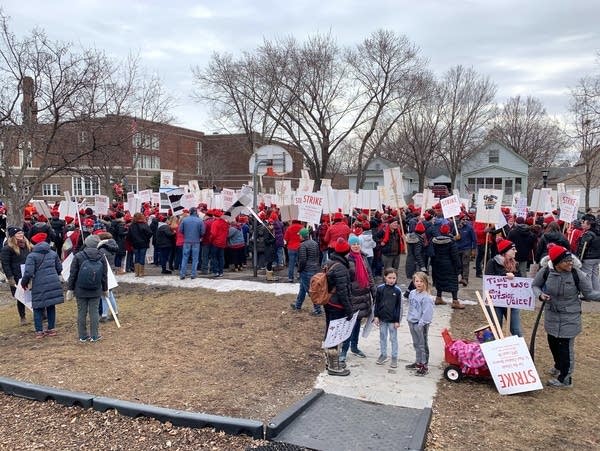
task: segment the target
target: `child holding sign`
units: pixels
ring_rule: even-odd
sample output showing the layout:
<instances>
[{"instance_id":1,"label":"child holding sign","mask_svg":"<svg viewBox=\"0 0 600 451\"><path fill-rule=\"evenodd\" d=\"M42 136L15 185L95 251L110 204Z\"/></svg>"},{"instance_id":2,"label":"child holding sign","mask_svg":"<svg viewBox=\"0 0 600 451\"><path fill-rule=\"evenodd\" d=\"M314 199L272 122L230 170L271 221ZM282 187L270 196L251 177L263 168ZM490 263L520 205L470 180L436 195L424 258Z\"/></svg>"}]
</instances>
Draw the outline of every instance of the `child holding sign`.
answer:
<instances>
[{"instance_id":1,"label":"child holding sign","mask_svg":"<svg viewBox=\"0 0 600 451\"><path fill-rule=\"evenodd\" d=\"M413 282L415 289L410 292L408 300L409 304L407 318L408 323L416 355L415 363L406 366L406 369L416 369L415 375L420 376L425 376L428 372L429 347L428 346L428 330L433 318L434 303L430 293L430 286L428 276L423 272L416 272L413 276Z\"/></svg>"}]
</instances>

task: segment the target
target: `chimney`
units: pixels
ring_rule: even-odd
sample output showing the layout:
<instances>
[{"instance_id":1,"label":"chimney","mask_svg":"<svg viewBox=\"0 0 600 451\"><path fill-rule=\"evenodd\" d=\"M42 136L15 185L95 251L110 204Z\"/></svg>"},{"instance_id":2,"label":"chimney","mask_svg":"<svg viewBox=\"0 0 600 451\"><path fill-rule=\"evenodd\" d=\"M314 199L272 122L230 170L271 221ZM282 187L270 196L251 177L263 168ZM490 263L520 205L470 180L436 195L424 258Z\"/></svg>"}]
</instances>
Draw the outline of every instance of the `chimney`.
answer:
<instances>
[{"instance_id":1,"label":"chimney","mask_svg":"<svg viewBox=\"0 0 600 451\"><path fill-rule=\"evenodd\" d=\"M33 96L34 92L34 82L32 78L27 76L22 79L22 90L23 98L21 106L21 109L23 117L23 123L27 125L34 124L37 122L37 104L34 100Z\"/></svg>"}]
</instances>

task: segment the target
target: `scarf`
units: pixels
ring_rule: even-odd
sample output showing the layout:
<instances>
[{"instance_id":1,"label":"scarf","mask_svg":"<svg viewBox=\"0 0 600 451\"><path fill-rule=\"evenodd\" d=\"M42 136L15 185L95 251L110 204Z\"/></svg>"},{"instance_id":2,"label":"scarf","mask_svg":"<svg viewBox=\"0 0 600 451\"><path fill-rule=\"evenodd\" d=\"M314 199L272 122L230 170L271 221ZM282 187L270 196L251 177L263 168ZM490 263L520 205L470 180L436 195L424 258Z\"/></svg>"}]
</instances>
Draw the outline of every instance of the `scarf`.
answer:
<instances>
[{"instance_id":1,"label":"scarf","mask_svg":"<svg viewBox=\"0 0 600 451\"><path fill-rule=\"evenodd\" d=\"M365 288L369 287L369 277L368 272L363 260L361 252L349 252L354 257L355 267L355 275L356 281L360 288Z\"/></svg>"}]
</instances>

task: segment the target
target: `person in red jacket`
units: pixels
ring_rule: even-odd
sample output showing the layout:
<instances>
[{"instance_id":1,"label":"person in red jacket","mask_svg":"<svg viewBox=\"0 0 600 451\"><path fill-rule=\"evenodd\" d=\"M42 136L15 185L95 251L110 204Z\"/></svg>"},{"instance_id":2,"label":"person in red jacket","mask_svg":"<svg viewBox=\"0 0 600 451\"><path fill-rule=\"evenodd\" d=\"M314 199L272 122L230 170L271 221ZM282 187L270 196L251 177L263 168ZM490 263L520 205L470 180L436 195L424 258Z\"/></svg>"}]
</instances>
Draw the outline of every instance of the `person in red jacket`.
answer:
<instances>
[{"instance_id":1,"label":"person in red jacket","mask_svg":"<svg viewBox=\"0 0 600 451\"><path fill-rule=\"evenodd\" d=\"M221 210L216 210L214 213L215 219L211 226L211 237L210 237L212 261L212 270L214 277L222 277L224 268L224 254L227 243L227 239L229 231L229 223L223 219Z\"/></svg>"},{"instance_id":2,"label":"person in red jacket","mask_svg":"<svg viewBox=\"0 0 600 451\"><path fill-rule=\"evenodd\" d=\"M324 239L328 246L328 251L333 252L338 239L339 238L343 238L346 242L351 232L351 229L347 224L345 220L344 215L339 211L334 214L333 219L333 223L329 227L325 235Z\"/></svg>"},{"instance_id":3,"label":"person in red jacket","mask_svg":"<svg viewBox=\"0 0 600 451\"><path fill-rule=\"evenodd\" d=\"M210 241L211 237L211 230L212 224L215 220L214 215L214 210L211 209L206 211L204 219L204 223L205 229L204 234L201 241L201 269L201 274L207 275L209 271L209 263L212 258Z\"/></svg>"},{"instance_id":4,"label":"person in red jacket","mask_svg":"<svg viewBox=\"0 0 600 451\"><path fill-rule=\"evenodd\" d=\"M301 242L299 232L303 227L302 223L298 220L292 220L292 224L288 226L284 234L284 242L286 243L288 254L288 282L293 283L294 281L294 274L298 255L298 251Z\"/></svg>"}]
</instances>

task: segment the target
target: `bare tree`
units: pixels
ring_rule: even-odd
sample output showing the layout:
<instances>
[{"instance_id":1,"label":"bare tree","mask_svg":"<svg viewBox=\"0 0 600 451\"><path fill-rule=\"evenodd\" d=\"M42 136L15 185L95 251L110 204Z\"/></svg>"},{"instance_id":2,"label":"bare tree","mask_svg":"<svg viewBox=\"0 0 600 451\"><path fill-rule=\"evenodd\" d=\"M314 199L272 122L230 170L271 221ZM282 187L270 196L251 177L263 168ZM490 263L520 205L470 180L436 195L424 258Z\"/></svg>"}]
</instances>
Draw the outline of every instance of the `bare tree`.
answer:
<instances>
[{"instance_id":1,"label":"bare tree","mask_svg":"<svg viewBox=\"0 0 600 451\"><path fill-rule=\"evenodd\" d=\"M576 131L575 142L580 151L579 160L575 166L583 167L583 173L576 178L584 186L585 196L585 209L589 208L590 191L600 185L600 76L583 78L576 88L572 90L571 110L573 114L573 125Z\"/></svg>"},{"instance_id":2,"label":"bare tree","mask_svg":"<svg viewBox=\"0 0 600 451\"><path fill-rule=\"evenodd\" d=\"M119 74L119 68L101 52L96 50L77 50L69 43L54 42L48 39L43 31L36 29L20 40L10 31L7 18L0 12L0 118L1 168L0 188L8 201L9 221L17 223L20 219L23 209L46 180L53 176L76 166L86 159L93 161L92 156L100 147L97 139L95 145L87 145L80 134L93 131L97 126L99 118L132 113L140 104L133 100L138 94L139 85L134 83L135 76L129 70ZM145 104L151 110L154 100ZM147 114L148 110L138 111L141 115Z\"/></svg>"},{"instance_id":3,"label":"bare tree","mask_svg":"<svg viewBox=\"0 0 600 451\"><path fill-rule=\"evenodd\" d=\"M463 162L474 155L479 149L486 135L486 128L493 116L493 103L496 89L493 83L487 78L479 75L471 68L465 68L459 65L450 69L442 79L442 90L445 101L442 116L445 129L445 138L440 155L449 172L451 181L454 187Z\"/></svg>"},{"instance_id":4,"label":"bare tree","mask_svg":"<svg viewBox=\"0 0 600 451\"><path fill-rule=\"evenodd\" d=\"M529 96L525 99L517 96L507 100L503 107L496 110L493 127L489 134L489 138L497 141L515 152L524 158L534 167L549 167L554 163L557 156L568 144L568 138L557 122L549 117L540 100Z\"/></svg>"}]
</instances>

